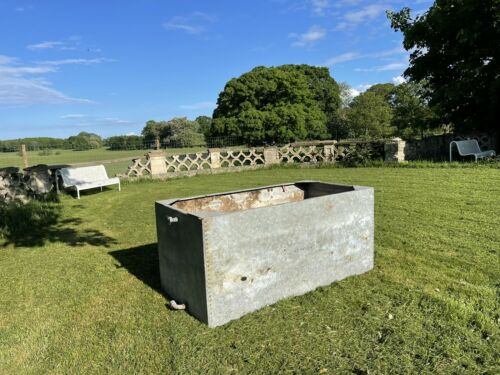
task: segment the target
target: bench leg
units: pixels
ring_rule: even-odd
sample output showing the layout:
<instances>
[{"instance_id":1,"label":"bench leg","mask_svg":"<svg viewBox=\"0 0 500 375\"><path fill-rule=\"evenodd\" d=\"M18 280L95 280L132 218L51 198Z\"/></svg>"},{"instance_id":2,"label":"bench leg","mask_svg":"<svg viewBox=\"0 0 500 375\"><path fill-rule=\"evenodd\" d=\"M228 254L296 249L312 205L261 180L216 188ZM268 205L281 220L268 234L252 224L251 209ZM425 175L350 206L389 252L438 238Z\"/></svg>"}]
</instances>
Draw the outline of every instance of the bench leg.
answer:
<instances>
[{"instance_id":1,"label":"bench leg","mask_svg":"<svg viewBox=\"0 0 500 375\"><path fill-rule=\"evenodd\" d=\"M80 199L80 192L78 188L76 189L77 191L77 199Z\"/></svg>"},{"instance_id":2,"label":"bench leg","mask_svg":"<svg viewBox=\"0 0 500 375\"><path fill-rule=\"evenodd\" d=\"M121 192L121 183L120 182L118 183L119 187L119 192Z\"/></svg>"},{"instance_id":3,"label":"bench leg","mask_svg":"<svg viewBox=\"0 0 500 375\"><path fill-rule=\"evenodd\" d=\"M103 187L101 185L100 189L101 193L103 191Z\"/></svg>"}]
</instances>

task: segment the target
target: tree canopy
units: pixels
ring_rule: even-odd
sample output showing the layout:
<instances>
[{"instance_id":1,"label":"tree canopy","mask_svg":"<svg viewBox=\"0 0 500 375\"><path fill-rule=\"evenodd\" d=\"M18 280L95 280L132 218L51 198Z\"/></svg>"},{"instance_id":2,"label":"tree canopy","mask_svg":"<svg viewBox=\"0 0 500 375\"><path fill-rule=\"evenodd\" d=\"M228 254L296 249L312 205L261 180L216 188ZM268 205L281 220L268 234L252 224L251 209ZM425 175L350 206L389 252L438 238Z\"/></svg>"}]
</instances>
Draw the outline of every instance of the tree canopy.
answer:
<instances>
[{"instance_id":1,"label":"tree canopy","mask_svg":"<svg viewBox=\"0 0 500 375\"><path fill-rule=\"evenodd\" d=\"M454 125L457 130L494 130L499 117L500 108L500 0L436 0L427 12L421 16L412 17L409 8L404 8L398 12L387 12L394 29L403 33L405 49L411 51L409 67L404 74L412 80L428 82L430 104L436 108L440 117L445 121Z\"/></svg>"},{"instance_id":2,"label":"tree canopy","mask_svg":"<svg viewBox=\"0 0 500 375\"><path fill-rule=\"evenodd\" d=\"M329 124L333 122L340 104L339 87L326 68L315 67L306 65L284 65L276 67L257 67L237 78L231 79L220 94L217 103L209 133L210 136L240 136L245 141L252 144L267 142L286 142L305 139L323 139L329 137Z\"/></svg>"},{"instance_id":3,"label":"tree canopy","mask_svg":"<svg viewBox=\"0 0 500 375\"><path fill-rule=\"evenodd\" d=\"M393 135L392 120L393 115L390 103L390 99L394 89L394 84L379 84L373 86L363 93L353 99L347 112L348 129L351 137L364 138L385 138Z\"/></svg>"},{"instance_id":4,"label":"tree canopy","mask_svg":"<svg viewBox=\"0 0 500 375\"><path fill-rule=\"evenodd\" d=\"M156 121L152 120L148 121L142 131L142 134L146 143L150 145L158 138L161 142L173 144L176 146L185 147L204 144L204 137L201 132L200 125L197 121L191 121L184 117L179 117L166 121Z\"/></svg>"},{"instance_id":5,"label":"tree canopy","mask_svg":"<svg viewBox=\"0 0 500 375\"><path fill-rule=\"evenodd\" d=\"M102 146L102 139L99 135L92 133L84 132L80 132L78 135L69 137L67 141L71 146L72 149L77 150L85 150L94 149L98 148Z\"/></svg>"}]
</instances>

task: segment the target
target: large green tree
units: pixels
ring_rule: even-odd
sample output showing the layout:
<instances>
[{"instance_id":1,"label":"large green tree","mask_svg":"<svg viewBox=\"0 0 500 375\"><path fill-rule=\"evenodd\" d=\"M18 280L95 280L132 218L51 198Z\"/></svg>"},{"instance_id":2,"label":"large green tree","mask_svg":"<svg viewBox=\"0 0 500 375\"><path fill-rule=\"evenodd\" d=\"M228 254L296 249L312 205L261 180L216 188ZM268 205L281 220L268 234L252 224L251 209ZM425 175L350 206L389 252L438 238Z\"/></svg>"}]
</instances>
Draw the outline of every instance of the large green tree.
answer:
<instances>
[{"instance_id":1,"label":"large green tree","mask_svg":"<svg viewBox=\"0 0 500 375\"><path fill-rule=\"evenodd\" d=\"M409 8L404 8L398 12L388 12L392 27L404 34L404 46L406 50L411 51L409 68L405 71L405 75L415 81L426 80L429 86L430 103L438 109L440 117L446 122L453 124L459 131L478 130L491 130L496 129L500 111L500 0L437 0L425 14L413 18Z\"/></svg>"},{"instance_id":2,"label":"large green tree","mask_svg":"<svg viewBox=\"0 0 500 375\"><path fill-rule=\"evenodd\" d=\"M150 148L153 142L157 139L164 143L168 143L174 146L187 147L204 144L204 136L201 131L200 124L196 121L192 121L184 117L177 117L167 121L156 121L152 120L148 121L142 131L146 143Z\"/></svg>"},{"instance_id":3,"label":"large green tree","mask_svg":"<svg viewBox=\"0 0 500 375\"><path fill-rule=\"evenodd\" d=\"M340 103L339 88L335 80L331 77L327 68L323 68L304 65L284 65L276 67L257 67L237 78L231 79L220 94L217 103L210 131L210 136L240 136L248 143L257 144L265 142L285 142L304 139L321 139L329 137L328 127L333 123Z\"/></svg>"},{"instance_id":4,"label":"large green tree","mask_svg":"<svg viewBox=\"0 0 500 375\"><path fill-rule=\"evenodd\" d=\"M392 126L392 116L393 118L392 108L389 102L389 93L388 86L384 85L376 85L354 98L347 111L347 120L349 133L349 137L370 139L375 138L385 138L393 135L394 130Z\"/></svg>"},{"instance_id":5,"label":"large green tree","mask_svg":"<svg viewBox=\"0 0 500 375\"><path fill-rule=\"evenodd\" d=\"M80 132L78 135L69 137L68 142L73 149L78 151L83 150L95 149L102 146L102 139L99 135L92 133L84 132Z\"/></svg>"},{"instance_id":6,"label":"large green tree","mask_svg":"<svg viewBox=\"0 0 500 375\"><path fill-rule=\"evenodd\" d=\"M142 131L142 135L143 135L146 143L151 144L157 140L155 139L161 139L169 137L171 134L170 129L166 121L162 121L148 120L146 124Z\"/></svg>"},{"instance_id":7,"label":"large green tree","mask_svg":"<svg viewBox=\"0 0 500 375\"><path fill-rule=\"evenodd\" d=\"M212 118L208 116L198 116L195 120L196 123L197 121L201 133L208 137L210 133L210 129L212 122Z\"/></svg>"},{"instance_id":8,"label":"large green tree","mask_svg":"<svg viewBox=\"0 0 500 375\"><path fill-rule=\"evenodd\" d=\"M427 90L422 83L406 82L395 87L390 100L393 111L392 123L398 136L405 138L412 138L418 136L422 137L428 132L435 129L439 124L433 109L429 107L426 97Z\"/></svg>"}]
</instances>

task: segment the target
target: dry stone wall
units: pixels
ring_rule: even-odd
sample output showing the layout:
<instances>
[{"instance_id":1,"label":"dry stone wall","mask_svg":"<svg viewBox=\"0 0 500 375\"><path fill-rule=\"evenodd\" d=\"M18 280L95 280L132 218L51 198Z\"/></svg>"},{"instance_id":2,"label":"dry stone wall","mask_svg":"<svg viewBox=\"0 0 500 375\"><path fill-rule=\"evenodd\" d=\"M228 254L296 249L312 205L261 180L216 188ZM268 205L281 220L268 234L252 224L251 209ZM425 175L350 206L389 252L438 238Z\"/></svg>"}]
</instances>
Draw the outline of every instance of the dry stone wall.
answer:
<instances>
[{"instance_id":1,"label":"dry stone wall","mask_svg":"<svg viewBox=\"0 0 500 375\"><path fill-rule=\"evenodd\" d=\"M12 167L0 169L0 204L19 203L25 204L32 198L43 198L53 191L54 187L54 179L52 174L47 165L37 165L20 171L19 168Z\"/></svg>"}]
</instances>

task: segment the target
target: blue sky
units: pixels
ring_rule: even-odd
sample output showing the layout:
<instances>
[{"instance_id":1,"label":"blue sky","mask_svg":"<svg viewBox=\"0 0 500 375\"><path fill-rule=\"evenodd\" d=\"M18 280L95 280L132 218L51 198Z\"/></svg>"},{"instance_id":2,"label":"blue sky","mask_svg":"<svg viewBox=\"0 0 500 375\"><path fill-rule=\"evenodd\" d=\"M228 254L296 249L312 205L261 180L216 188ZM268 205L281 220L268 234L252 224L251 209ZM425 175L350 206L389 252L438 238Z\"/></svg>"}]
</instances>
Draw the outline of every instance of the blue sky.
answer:
<instances>
[{"instance_id":1,"label":"blue sky","mask_svg":"<svg viewBox=\"0 0 500 375\"><path fill-rule=\"evenodd\" d=\"M339 82L348 82L357 93L375 83L398 82L408 62L408 53L402 49L402 36L391 29L385 14L386 9L400 10L404 5L419 13L424 12L433 2L428 0L335 0L174 1L158 0L96 1L0 1L0 139L40 136L66 137L82 131L95 132L103 136L133 133L139 134L145 122L150 119L161 120L179 116L211 115L219 93L230 78L238 76L256 66L272 66L294 63L329 67L332 76Z\"/></svg>"}]
</instances>

